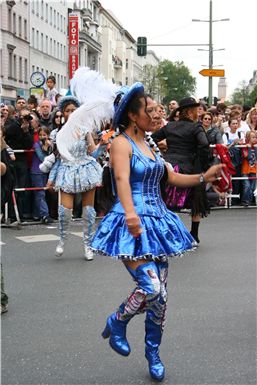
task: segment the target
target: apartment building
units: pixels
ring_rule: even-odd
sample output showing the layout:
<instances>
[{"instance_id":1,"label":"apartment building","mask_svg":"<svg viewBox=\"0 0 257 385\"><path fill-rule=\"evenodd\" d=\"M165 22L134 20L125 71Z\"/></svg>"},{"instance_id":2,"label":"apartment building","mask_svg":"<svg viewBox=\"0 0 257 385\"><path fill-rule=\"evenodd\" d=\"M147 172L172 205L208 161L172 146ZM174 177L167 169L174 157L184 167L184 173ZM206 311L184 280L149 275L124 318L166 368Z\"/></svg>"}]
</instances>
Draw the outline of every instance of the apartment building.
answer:
<instances>
[{"instance_id":1,"label":"apartment building","mask_svg":"<svg viewBox=\"0 0 257 385\"><path fill-rule=\"evenodd\" d=\"M18 95L28 97L29 77L30 72L29 65L30 56L29 51L29 6L28 1L24 1L2 1L0 5L1 31L0 40L0 71L1 93L1 98L3 102L14 102L17 96Z\"/></svg>"},{"instance_id":2,"label":"apartment building","mask_svg":"<svg viewBox=\"0 0 257 385\"><path fill-rule=\"evenodd\" d=\"M29 72L32 73L36 71L42 72L45 76L54 75L56 79L56 89L66 89L68 86L68 74L67 61L68 57L67 38L68 14L69 5L72 6L72 2L65 0L53 0L49 1L45 0L30 0L29 4L30 20L30 61Z\"/></svg>"},{"instance_id":3,"label":"apartment building","mask_svg":"<svg viewBox=\"0 0 257 385\"><path fill-rule=\"evenodd\" d=\"M87 66L102 73L106 79L111 80L115 83L131 85L136 81L142 81L143 68L145 64L157 65L159 61L153 52L149 51L146 57L138 57L136 41L122 25L112 12L103 8L102 4L97 0L16 0L0 2L1 19L0 72L1 100L13 103L18 95L28 97L33 86L30 81L31 74L36 71L42 72L45 76L54 75L57 83L56 88L65 92L69 85L69 71L68 22L70 13L78 15L79 41L79 66Z\"/></svg>"}]
</instances>

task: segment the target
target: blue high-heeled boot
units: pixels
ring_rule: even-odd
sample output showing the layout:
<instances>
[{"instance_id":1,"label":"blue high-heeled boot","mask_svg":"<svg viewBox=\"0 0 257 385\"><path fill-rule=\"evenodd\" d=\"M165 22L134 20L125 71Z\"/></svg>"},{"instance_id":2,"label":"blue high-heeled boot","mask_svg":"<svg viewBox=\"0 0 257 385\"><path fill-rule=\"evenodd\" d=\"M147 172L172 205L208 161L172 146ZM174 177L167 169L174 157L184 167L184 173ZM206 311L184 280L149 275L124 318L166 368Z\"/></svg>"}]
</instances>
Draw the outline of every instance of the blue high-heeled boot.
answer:
<instances>
[{"instance_id":1,"label":"blue high-heeled boot","mask_svg":"<svg viewBox=\"0 0 257 385\"><path fill-rule=\"evenodd\" d=\"M109 343L112 349L116 351L119 354L124 356L128 356L129 355L131 350L128 342L126 336L126 327L130 319L129 319L122 321L117 319L117 314L116 312L114 313L108 317L104 331L102 332L102 336L104 339L109 338Z\"/></svg>"},{"instance_id":2,"label":"blue high-heeled boot","mask_svg":"<svg viewBox=\"0 0 257 385\"><path fill-rule=\"evenodd\" d=\"M157 381L162 381L165 376L165 368L159 356L159 347L161 343L162 334L161 325L156 324L150 319L146 318L145 325L145 333L146 331L145 340L146 345L145 350L145 356L149 364L149 372L152 378Z\"/></svg>"},{"instance_id":3,"label":"blue high-heeled boot","mask_svg":"<svg viewBox=\"0 0 257 385\"><path fill-rule=\"evenodd\" d=\"M109 343L113 350L124 356L128 356L131 350L126 337L126 328L128 323L136 314L144 312L147 301L155 298L159 296L160 288L160 284L158 276L158 270L154 262L150 262L141 265L136 268L136 270L128 269L133 278L137 282L137 286L131 294L120 306L117 312L108 317L105 329L102 334L103 338L109 338Z\"/></svg>"}]
</instances>

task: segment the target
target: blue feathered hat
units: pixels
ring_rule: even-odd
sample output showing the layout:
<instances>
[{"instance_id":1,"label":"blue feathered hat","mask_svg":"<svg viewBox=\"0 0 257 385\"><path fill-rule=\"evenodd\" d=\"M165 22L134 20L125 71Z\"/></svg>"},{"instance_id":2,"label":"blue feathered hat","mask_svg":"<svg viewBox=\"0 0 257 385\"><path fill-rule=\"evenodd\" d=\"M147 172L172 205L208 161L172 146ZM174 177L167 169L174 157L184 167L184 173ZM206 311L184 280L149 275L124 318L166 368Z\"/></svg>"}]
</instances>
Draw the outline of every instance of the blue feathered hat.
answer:
<instances>
[{"instance_id":1,"label":"blue feathered hat","mask_svg":"<svg viewBox=\"0 0 257 385\"><path fill-rule=\"evenodd\" d=\"M130 101L137 93L141 93L144 92L144 87L142 83L138 82L135 82L131 87L127 86L122 86L118 92L116 97L114 101L114 112L113 123L112 123L114 130L118 127L120 123L121 117L125 110L127 105Z\"/></svg>"},{"instance_id":2,"label":"blue feathered hat","mask_svg":"<svg viewBox=\"0 0 257 385\"><path fill-rule=\"evenodd\" d=\"M60 101L59 99L58 108L61 109L59 110L63 112L64 109L67 104L74 104L77 108L80 107L80 103L78 99L70 94L71 95L68 95L61 97Z\"/></svg>"}]
</instances>

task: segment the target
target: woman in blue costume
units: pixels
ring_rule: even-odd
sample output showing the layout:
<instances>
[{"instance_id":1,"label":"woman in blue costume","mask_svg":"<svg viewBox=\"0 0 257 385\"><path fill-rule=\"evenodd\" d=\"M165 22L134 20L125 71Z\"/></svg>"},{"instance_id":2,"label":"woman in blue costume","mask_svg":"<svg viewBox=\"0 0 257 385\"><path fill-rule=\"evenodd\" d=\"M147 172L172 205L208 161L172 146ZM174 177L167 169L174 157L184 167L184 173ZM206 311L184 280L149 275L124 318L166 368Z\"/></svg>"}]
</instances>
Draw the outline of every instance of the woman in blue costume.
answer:
<instances>
[{"instance_id":1,"label":"woman in blue costume","mask_svg":"<svg viewBox=\"0 0 257 385\"><path fill-rule=\"evenodd\" d=\"M126 327L130 320L138 313L146 312L145 327L145 356L149 365L149 371L152 378L158 381L163 381L165 374L165 368L159 357L159 351L165 319L167 295L168 258L180 255L194 247L194 240L177 215L168 210L161 197L160 186L160 181L165 171L169 183L182 187L197 185L204 181L213 181L220 175L221 165L211 167L204 175L184 175L175 173L165 165L163 160L156 152L152 152L145 139L145 133L154 129L156 114L154 101L144 94L144 89L142 83L136 83L119 97L113 121L114 128L119 128L121 134L112 141L110 156L110 165L112 170L113 184L117 194L115 203L110 211L101 222L91 243L93 250L121 260L136 283L135 289L113 314L107 318L106 326L102 334L103 338L109 338L110 345L119 355L128 356L131 350L126 337Z\"/></svg>"},{"instance_id":2,"label":"woman in blue costume","mask_svg":"<svg viewBox=\"0 0 257 385\"><path fill-rule=\"evenodd\" d=\"M58 159L52 168L49 177L48 186L54 186L55 190L60 190L60 204L58 208L59 224L59 231L60 237L59 242L56 248L55 254L58 258L63 255L65 243L68 237L69 229L72 213L74 197L76 193L82 193L82 209L83 231L84 258L87 260L93 260L93 254L88 245L92 237L96 213L94 207L94 199L96 187L101 185L102 181L102 168L93 156L93 151L98 150L95 144L92 136L87 127L77 126L74 130L73 136L69 138L65 124L64 126L57 134L57 147L60 153L60 159ZM63 114L66 124L75 110L80 106L79 100L72 96L64 96L59 103L59 107ZM68 138L68 144L64 140Z\"/></svg>"}]
</instances>

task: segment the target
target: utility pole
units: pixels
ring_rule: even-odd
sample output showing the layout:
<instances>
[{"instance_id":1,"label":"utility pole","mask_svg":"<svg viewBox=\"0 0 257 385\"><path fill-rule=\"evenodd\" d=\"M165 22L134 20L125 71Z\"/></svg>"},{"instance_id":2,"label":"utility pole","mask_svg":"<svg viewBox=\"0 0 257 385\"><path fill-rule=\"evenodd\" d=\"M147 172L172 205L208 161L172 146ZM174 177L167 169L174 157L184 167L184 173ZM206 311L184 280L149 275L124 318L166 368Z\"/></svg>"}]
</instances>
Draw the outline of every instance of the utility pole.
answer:
<instances>
[{"instance_id":1,"label":"utility pole","mask_svg":"<svg viewBox=\"0 0 257 385\"><path fill-rule=\"evenodd\" d=\"M212 0L210 0L209 15L209 69L213 69L213 52L212 33L212 21L213 23L212 16ZM209 104L212 105L213 91L213 85L212 76L209 76L208 96L209 100Z\"/></svg>"},{"instance_id":2,"label":"utility pole","mask_svg":"<svg viewBox=\"0 0 257 385\"><path fill-rule=\"evenodd\" d=\"M225 18L226 19L213 20L212 9L212 0L210 0L209 9L209 20L192 19L193 22L208 22L209 24L209 50L208 48L209 56L209 69L212 70L213 68L213 52L216 51L220 50L224 50L224 48L215 50L214 51L213 47L212 26L213 22L225 21L229 21L231 19ZM211 106L213 99L213 85L212 76L209 76L208 85L208 95L209 103ZM200 50L204 51L204 49L197 49Z\"/></svg>"}]
</instances>

